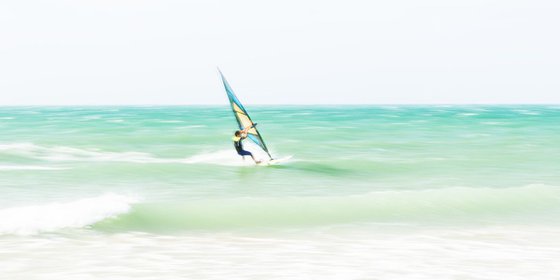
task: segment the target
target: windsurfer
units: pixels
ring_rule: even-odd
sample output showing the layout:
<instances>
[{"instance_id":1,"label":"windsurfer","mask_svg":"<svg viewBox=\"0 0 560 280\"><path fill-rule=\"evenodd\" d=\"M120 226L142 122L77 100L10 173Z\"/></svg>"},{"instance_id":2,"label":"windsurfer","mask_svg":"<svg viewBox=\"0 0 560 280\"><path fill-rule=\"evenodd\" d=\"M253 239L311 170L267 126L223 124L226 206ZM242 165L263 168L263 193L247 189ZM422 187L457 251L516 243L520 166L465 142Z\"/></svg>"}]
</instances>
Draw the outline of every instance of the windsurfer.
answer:
<instances>
[{"instance_id":1,"label":"windsurfer","mask_svg":"<svg viewBox=\"0 0 560 280\"><path fill-rule=\"evenodd\" d=\"M247 138L247 134L248 130L252 128L254 126L249 126L242 130L235 131L235 133L232 139L234 143L235 148L238 154L242 156L244 160L246 156L250 156L254 160L256 164L259 164L261 161L256 160L252 153L243 149L242 141Z\"/></svg>"}]
</instances>

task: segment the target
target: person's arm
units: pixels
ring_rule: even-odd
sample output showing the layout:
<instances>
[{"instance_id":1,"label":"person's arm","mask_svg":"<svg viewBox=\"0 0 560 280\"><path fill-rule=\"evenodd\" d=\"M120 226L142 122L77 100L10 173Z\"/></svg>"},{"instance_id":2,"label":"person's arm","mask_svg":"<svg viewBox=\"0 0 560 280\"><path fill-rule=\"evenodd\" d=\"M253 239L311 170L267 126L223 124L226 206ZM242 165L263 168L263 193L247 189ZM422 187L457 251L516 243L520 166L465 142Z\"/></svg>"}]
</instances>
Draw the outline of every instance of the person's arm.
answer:
<instances>
[{"instance_id":1,"label":"person's arm","mask_svg":"<svg viewBox=\"0 0 560 280\"><path fill-rule=\"evenodd\" d=\"M252 125L247 127L246 128L242 130L242 134L247 134L248 130L249 130L257 125L256 124L256 123Z\"/></svg>"}]
</instances>

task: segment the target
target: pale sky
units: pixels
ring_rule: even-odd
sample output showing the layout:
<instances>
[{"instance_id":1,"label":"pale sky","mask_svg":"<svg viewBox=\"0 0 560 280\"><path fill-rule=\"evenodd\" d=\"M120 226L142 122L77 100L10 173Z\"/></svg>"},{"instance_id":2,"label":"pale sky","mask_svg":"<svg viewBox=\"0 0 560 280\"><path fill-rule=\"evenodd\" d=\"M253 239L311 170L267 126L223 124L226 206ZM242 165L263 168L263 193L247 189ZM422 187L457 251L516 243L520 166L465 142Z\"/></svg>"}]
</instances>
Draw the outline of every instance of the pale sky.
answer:
<instances>
[{"instance_id":1,"label":"pale sky","mask_svg":"<svg viewBox=\"0 0 560 280\"><path fill-rule=\"evenodd\" d=\"M227 100L216 70L218 65L242 101L247 104L385 104L560 103L560 1L474 0L463 1L441 0L326 1L314 0L251 1L243 0L150 1L138 0L2 0L0 4L0 105L39 105L166 104L175 105L198 104L226 104Z\"/></svg>"}]
</instances>

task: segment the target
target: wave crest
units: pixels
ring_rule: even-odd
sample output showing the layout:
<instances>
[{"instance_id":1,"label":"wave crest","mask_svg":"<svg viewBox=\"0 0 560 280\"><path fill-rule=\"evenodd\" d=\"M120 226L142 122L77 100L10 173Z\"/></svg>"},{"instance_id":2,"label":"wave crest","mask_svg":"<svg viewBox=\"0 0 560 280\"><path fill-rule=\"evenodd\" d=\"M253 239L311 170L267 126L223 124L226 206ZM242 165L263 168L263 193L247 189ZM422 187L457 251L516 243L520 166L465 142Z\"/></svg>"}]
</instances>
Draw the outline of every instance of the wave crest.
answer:
<instances>
[{"instance_id":1,"label":"wave crest","mask_svg":"<svg viewBox=\"0 0 560 280\"><path fill-rule=\"evenodd\" d=\"M124 196L113 194L107 194L97 197L87 198L65 203L53 203L0 209L0 234L11 234L26 235L41 232L46 232L55 231L68 228L81 228L91 225L108 218L114 217L129 211L132 203L136 202L136 199Z\"/></svg>"}]
</instances>

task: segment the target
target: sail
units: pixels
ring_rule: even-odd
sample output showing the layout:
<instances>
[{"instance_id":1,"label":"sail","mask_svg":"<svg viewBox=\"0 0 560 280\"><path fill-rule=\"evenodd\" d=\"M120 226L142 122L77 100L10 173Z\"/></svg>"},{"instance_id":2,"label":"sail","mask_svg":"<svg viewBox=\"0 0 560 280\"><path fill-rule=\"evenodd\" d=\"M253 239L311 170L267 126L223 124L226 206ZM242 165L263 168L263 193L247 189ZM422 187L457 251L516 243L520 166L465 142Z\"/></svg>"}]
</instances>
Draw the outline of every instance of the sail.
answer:
<instances>
[{"instance_id":1,"label":"sail","mask_svg":"<svg viewBox=\"0 0 560 280\"><path fill-rule=\"evenodd\" d=\"M237 97L234 93L224 76L219 69L218 69L226 92L231 105L232 110L237 121L239 129L243 130L247 127L251 127L247 133L247 137L251 140L266 152L271 159L272 158L261 135L256 127L256 125L251 119L248 113Z\"/></svg>"}]
</instances>

